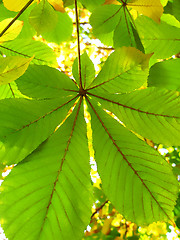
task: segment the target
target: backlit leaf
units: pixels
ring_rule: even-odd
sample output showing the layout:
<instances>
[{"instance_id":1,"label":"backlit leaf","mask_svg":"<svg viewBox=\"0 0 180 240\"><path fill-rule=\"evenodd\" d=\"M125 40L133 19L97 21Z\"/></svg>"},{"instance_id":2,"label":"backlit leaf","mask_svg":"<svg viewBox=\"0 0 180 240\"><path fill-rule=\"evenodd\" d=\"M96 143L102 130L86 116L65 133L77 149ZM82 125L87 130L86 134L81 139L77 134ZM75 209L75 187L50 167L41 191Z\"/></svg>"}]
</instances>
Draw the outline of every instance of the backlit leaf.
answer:
<instances>
[{"instance_id":1,"label":"backlit leaf","mask_svg":"<svg viewBox=\"0 0 180 240\"><path fill-rule=\"evenodd\" d=\"M180 63L180 59L173 59L169 60L157 63L151 67L149 76L148 80L148 84L150 87L152 86L164 88L172 90L180 91L180 67L179 69Z\"/></svg>"},{"instance_id":2,"label":"backlit leaf","mask_svg":"<svg viewBox=\"0 0 180 240\"><path fill-rule=\"evenodd\" d=\"M176 92L164 89L152 88L148 88L125 94L114 95L106 94L100 96L96 95L97 98L101 103L105 109L110 110L125 124L127 128L156 143L162 143L169 146L176 145L180 145L180 110L179 112L180 104L180 96Z\"/></svg>"},{"instance_id":3,"label":"backlit leaf","mask_svg":"<svg viewBox=\"0 0 180 240\"><path fill-rule=\"evenodd\" d=\"M30 0L19 0L13 1L15 0L3 0L4 5L8 10L17 12L21 10L29 1Z\"/></svg>"},{"instance_id":4,"label":"backlit leaf","mask_svg":"<svg viewBox=\"0 0 180 240\"><path fill-rule=\"evenodd\" d=\"M29 16L29 20L30 24L34 27L37 32L37 35L43 34L44 32L51 31L56 26L58 19L58 17L56 13L50 4L46 1L41 1L39 4L34 7Z\"/></svg>"},{"instance_id":5,"label":"backlit leaf","mask_svg":"<svg viewBox=\"0 0 180 240\"><path fill-rule=\"evenodd\" d=\"M180 29L176 27L169 25L165 22L162 21L159 25L149 18L144 16L140 16L135 21L137 28L139 34L146 53L154 53L153 57L156 58L166 58L170 57L178 52L180 48Z\"/></svg>"},{"instance_id":6,"label":"backlit leaf","mask_svg":"<svg viewBox=\"0 0 180 240\"><path fill-rule=\"evenodd\" d=\"M126 219L128 219L141 225L147 224L161 219L162 221L172 220L172 210L174 207L177 196L178 186L175 178L168 163L161 157L157 151L138 138L100 108L95 101L91 99L88 105L91 116L95 154L98 170L102 180L102 186L106 195L119 212L123 213Z\"/></svg>"},{"instance_id":7,"label":"backlit leaf","mask_svg":"<svg viewBox=\"0 0 180 240\"><path fill-rule=\"evenodd\" d=\"M33 58L25 58L18 56L11 56L13 57L8 57L0 58L1 65L0 66L0 85L9 83L15 80L20 77L20 76L24 74L24 73L27 69L29 65L29 64Z\"/></svg>"},{"instance_id":8,"label":"backlit leaf","mask_svg":"<svg viewBox=\"0 0 180 240\"><path fill-rule=\"evenodd\" d=\"M56 11L65 12L63 1L64 0L48 0L49 3L53 6Z\"/></svg>"},{"instance_id":9,"label":"backlit leaf","mask_svg":"<svg viewBox=\"0 0 180 240\"><path fill-rule=\"evenodd\" d=\"M146 84L148 73L148 65L151 55L146 55L134 48L126 47L116 49L116 51L110 55L110 56L107 60L98 76L97 76L93 82L89 87L89 89L93 89L97 88L107 92L116 93L128 92L138 88Z\"/></svg>"},{"instance_id":10,"label":"backlit leaf","mask_svg":"<svg viewBox=\"0 0 180 240\"><path fill-rule=\"evenodd\" d=\"M34 58L32 60L32 62L40 65L49 65L55 67L57 67L58 66L55 52L49 47L45 44L41 42L36 41L29 39L16 39L16 40L9 42L3 43L3 45L0 45L0 49L4 55L5 54L7 56L17 56L17 55L30 58L30 57L34 56Z\"/></svg>"},{"instance_id":11,"label":"backlit leaf","mask_svg":"<svg viewBox=\"0 0 180 240\"><path fill-rule=\"evenodd\" d=\"M160 19L163 13L163 7L160 0L132 0L126 5L129 6L133 9L137 10L140 13L151 18L155 21L159 23L160 21Z\"/></svg>"},{"instance_id":12,"label":"backlit leaf","mask_svg":"<svg viewBox=\"0 0 180 240\"><path fill-rule=\"evenodd\" d=\"M84 119L82 106L78 104L79 107L75 109L70 117L66 121L54 134L35 151L16 167L12 171L1 187L1 201L0 205L1 217L1 222L6 232L8 238L16 240L31 238L36 239L72 239L77 240L81 239L83 232L87 225L91 216L92 194L92 189L90 176L89 155L86 133L86 127Z\"/></svg>"},{"instance_id":13,"label":"backlit leaf","mask_svg":"<svg viewBox=\"0 0 180 240\"><path fill-rule=\"evenodd\" d=\"M83 88L85 88L90 85L93 80L94 80L95 76L95 72L94 65L90 59L86 52L81 55L81 72L82 82ZM74 77L78 84L80 83L79 78L78 60L77 57L74 62L72 70L73 74Z\"/></svg>"},{"instance_id":14,"label":"backlit leaf","mask_svg":"<svg viewBox=\"0 0 180 240\"><path fill-rule=\"evenodd\" d=\"M14 39L18 36L21 31L23 26L23 22L19 20L16 20L10 28L8 29L7 30L0 38L0 43L7 41L13 40ZM0 34L3 31L12 20L12 18L7 18L9 19L6 19L0 22Z\"/></svg>"}]
</instances>

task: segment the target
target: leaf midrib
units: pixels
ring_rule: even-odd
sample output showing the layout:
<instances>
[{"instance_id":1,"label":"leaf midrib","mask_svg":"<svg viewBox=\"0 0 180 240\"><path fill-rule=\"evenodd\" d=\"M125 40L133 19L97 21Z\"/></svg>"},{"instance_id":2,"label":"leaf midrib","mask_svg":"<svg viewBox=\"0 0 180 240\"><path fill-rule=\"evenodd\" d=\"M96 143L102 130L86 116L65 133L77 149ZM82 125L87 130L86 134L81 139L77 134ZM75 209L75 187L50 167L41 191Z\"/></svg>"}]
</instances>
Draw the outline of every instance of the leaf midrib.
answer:
<instances>
[{"instance_id":1,"label":"leaf midrib","mask_svg":"<svg viewBox=\"0 0 180 240\"><path fill-rule=\"evenodd\" d=\"M180 115L179 117L177 116L172 116L164 114L161 114L149 112L134 108L114 101L100 96L87 92L87 94L88 94L97 98L101 99L105 101L107 101L120 106L131 110L139 112L144 114L156 116L160 117L164 117L171 118L180 119Z\"/></svg>"},{"instance_id":2,"label":"leaf midrib","mask_svg":"<svg viewBox=\"0 0 180 240\"><path fill-rule=\"evenodd\" d=\"M25 125L22 127L7 135L2 137L2 138L6 138L6 137L18 132L19 132L27 127L31 126L32 124L36 123L42 119L58 110L66 105L77 98L78 96L78 95L76 96L63 104L54 109L40 117L26 125Z\"/></svg>"},{"instance_id":3,"label":"leaf midrib","mask_svg":"<svg viewBox=\"0 0 180 240\"><path fill-rule=\"evenodd\" d=\"M55 191L56 185L59 179L59 176L62 170L63 165L67 154L69 149L69 144L70 146L71 140L73 135L77 120L79 114L82 101L82 97L81 96L80 100L76 115L73 123L71 132L69 138L67 142L67 145L64 151L64 155L62 159L61 158L61 163L58 171L57 174L56 180L54 182L53 187L49 201L48 206L45 208L47 208L43 221L40 231L39 236L41 235L45 222L46 219L48 214L49 208L52 202L53 195ZM71 222L70 223L71 225Z\"/></svg>"}]
</instances>

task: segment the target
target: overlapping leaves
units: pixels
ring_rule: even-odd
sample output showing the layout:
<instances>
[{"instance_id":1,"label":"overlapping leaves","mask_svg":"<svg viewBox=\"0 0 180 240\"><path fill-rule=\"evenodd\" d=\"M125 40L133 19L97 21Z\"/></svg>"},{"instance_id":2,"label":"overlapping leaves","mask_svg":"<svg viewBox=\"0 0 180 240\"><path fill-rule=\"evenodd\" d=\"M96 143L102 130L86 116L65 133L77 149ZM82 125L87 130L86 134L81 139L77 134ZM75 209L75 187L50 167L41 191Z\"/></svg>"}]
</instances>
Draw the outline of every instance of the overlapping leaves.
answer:
<instances>
[{"instance_id":1,"label":"overlapping leaves","mask_svg":"<svg viewBox=\"0 0 180 240\"><path fill-rule=\"evenodd\" d=\"M154 58L166 58L171 56L179 51L180 45L179 41L180 39L179 32L179 28L176 26L171 26L171 24L166 22L167 21L160 22L161 17L163 13L163 8L160 1L154 0L148 1L142 0L120 1L122 0L112 1L105 1L105 5L102 5L94 9L90 18L90 22L93 28L93 32L95 36L101 40L104 44L114 46L115 48L125 46L132 46L137 48L146 53L154 53ZM134 14L136 10L138 13Z\"/></svg>"},{"instance_id":2,"label":"overlapping leaves","mask_svg":"<svg viewBox=\"0 0 180 240\"><path fill-rule=\"evenodd\" d=\"M92 195L88 148L87 131L84 118L83 98L86 102L91 118L95 156L104 191L108 198L114 205L126 218L139 224L146 224L159 220L171 221L173 208L176 200L177 186L176 180L167 162L152 148L137 136L147 137L155 141L160 137L160 141L164 139L169 143L179 143L180 117L179 107L180 99L176 92L154 88L138 90L141 86L147 85L149 55L144 54L133 48L124 47L115 51L108 59L98 76L94 79L93 66L86 53L81 56L82 70L81 79L77 73L78 64L75 60L73 72L76 83L59 71L46 66L31 65L25 74L15 82L22 93L30 99L5 99L0 101L1 120L0 121L1 133L0 137L1 143L0 155L4 164L17 164L1 186L0 205L1 223L9 240L40 239L80 239L91 215ZM118 116L119 122L108 114L107 109ZM136 83L134 74L140 79ZM83 88L77 86L81 83Z\"/></svg>"}]
</instances>

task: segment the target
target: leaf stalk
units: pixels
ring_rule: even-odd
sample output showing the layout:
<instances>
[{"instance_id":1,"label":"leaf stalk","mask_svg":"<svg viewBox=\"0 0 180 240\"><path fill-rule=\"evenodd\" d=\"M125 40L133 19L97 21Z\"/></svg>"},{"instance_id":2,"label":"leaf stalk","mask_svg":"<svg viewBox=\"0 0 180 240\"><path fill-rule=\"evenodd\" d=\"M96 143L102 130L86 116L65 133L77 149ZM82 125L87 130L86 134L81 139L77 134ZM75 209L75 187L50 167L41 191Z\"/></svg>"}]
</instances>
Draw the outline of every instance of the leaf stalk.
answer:
<instances>
[{"instance_id":1,"label":"leaf stalk","mask_svg":"<svg viewBox=\"0 0 180 240\"><path fill-rule=\"evenodd\" d=\"M79 77L80 87L79 85L80 90L83 90L82 83L81 67L81 60L80 45L80 40L79 25L79 17L77 4L77 0L75 0L75 7L76 23L77 38L78 52L78 63L79 73Z\"/></svg>"}]
</instances>

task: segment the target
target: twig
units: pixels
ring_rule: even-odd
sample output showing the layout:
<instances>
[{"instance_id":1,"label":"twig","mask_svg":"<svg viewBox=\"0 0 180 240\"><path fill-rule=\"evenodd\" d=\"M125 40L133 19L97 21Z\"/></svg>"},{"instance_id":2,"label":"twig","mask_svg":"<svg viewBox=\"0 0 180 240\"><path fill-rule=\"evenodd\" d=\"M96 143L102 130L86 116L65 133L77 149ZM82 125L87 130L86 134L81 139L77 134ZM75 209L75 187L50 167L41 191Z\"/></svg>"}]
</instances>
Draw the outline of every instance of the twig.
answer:
<instances>
[{"instance_id":1,"label":"twig","mask_svg":"<svg viewBox=\"0 0 180 240\"><path fill-rule=\"evenodd\" d=\"M96 209L94 213L91 215L91 220L95 214L104 207L106 203L108 203L109 200L106 200L100 207Z\"/></svg>"},{"instance_id":2,"label":"twig","mask_svg":"<svg viewBox=\"0 0 180 240\"><path fill-rule=\"evenodd\" d=\"M78 61L79 75L80 87L79 85L80 89L81 91L82 89L82 83L81 68L81 64L80 49L80 40L79 25L79 20L78 11L77 4L77 0L75 0L75 5L76 21L77 35L78 51Z\"/></svg>"},{"instance_id":3,"label":"twig","mask_svg":"<svg viewBox=\"0 0 180 240\"><path fill-rule=\"evenodd\" d=\"M12 20L2 31L0 34L0 37L4 36L3 35L11 26L22 14L29 6L34 0L30 0L19 12Z\"/></svg>"}]
</instances>

